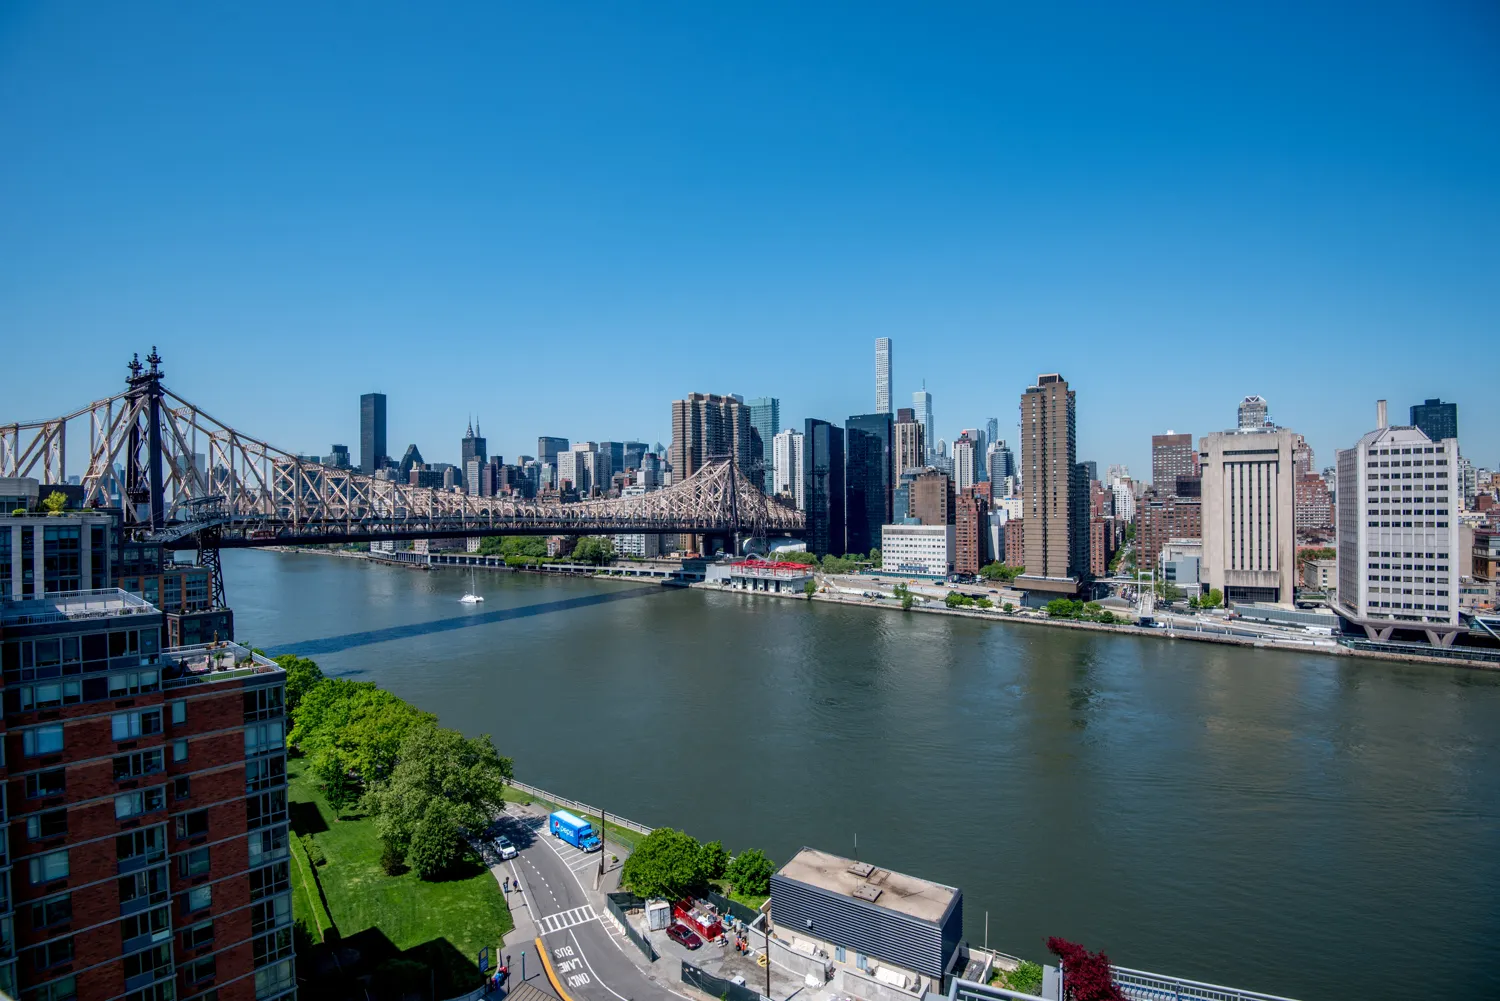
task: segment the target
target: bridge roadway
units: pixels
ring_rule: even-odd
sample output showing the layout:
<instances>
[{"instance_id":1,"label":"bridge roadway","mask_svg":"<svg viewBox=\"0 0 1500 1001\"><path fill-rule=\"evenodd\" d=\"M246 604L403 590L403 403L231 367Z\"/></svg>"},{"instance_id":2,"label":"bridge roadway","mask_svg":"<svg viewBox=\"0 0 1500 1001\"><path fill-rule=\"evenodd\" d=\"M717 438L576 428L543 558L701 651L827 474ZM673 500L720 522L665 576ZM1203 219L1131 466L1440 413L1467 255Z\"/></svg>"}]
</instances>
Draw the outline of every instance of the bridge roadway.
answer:
<instances>
[{"instance_id":1,"label":"bridge roadway","mask_svg":"<svg viewBox=\"0 0 1500 1001\"><path fill-rule=\"evenodd\" d=\"M636 949L608 918L603 894L592 890L601 855L582 853L547 833L545 818L513 807L497 824L494 832L509 837L520 853L501 864L512 880L519 881L523 890L510 896L516 929L505 946L513 975L520 975L520 949L526 949L526 973L530 982L545 984L545 974L535 954L534 940L539 937L563 989L574 1001L694 1001L641 968L625 950ZM609 862L609 848L603 854L612 875L618 864ZM675 976L676 963L659 964Z\"/></svg>"}]
</instances>

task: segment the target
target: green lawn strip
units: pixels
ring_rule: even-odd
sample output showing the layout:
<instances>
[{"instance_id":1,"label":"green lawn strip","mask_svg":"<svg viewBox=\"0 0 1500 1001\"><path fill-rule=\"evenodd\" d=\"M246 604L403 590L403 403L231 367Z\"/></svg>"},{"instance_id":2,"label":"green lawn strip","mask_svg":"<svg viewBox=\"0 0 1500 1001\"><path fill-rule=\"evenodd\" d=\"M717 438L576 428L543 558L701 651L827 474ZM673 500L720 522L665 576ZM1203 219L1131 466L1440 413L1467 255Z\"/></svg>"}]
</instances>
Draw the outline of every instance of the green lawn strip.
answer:
<instances>
[{"instance_id":1,"label":"green lawn strip","mask_svg":"<svg viewBox=\"0 0 1500 1001\"><path fill-rule=\"evenodd\" d=\"M328 863L317 872L332 918L344 940L370 929L378 929L404 957L437 968L439 996L452 996L478 985L481 979L476 968L476 952L485 945L495 949L514 924L498 884L484 864L472 859L458 876L445 880L425 882L409 871L397 876L387 876L379 865L381 846L373 821L352 813L342 820L328 804L302 759L289 760L289 800L314 804L326 830L314 832Z\"/></svg>"},{"instance_id":2,"label":"green lawn strip","mask_svg":"<svg viewBox=\"0 0 1500 1001\"><path fill-rule=\"evenodd\" d=\"M292 882L294 894L294 920L301 921L315 942L322 942L326 932L333 924L322 902L313 867L300 841L294 837L290 839L293 860L292 871Z\"/></svg>"}]
</instances>

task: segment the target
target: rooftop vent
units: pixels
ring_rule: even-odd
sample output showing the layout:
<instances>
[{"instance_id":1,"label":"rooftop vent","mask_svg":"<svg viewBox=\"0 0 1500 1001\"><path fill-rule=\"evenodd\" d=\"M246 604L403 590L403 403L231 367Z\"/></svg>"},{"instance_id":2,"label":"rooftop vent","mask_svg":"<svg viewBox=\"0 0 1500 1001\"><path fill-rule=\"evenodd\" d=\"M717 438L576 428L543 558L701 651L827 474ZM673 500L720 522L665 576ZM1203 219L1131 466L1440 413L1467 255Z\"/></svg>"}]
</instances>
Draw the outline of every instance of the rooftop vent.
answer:
<instances>
[{"instance_id":1,"label":"rooftop vent","mask_svg":"<svg viewBox=\"0 0 1500 1001\"><path fill-rule=\"evenodd\" d=\"M875 902L882 892L881 888L872 885L868 883L863 883L853 889L852 895L858 898L872 903Z\"/></svg>"},{"instance_id":2,"label":"rooftop vent","mask_svg":"<svg viewBox=\"0 0 1500 1001\"><path fill-rule=\"evenodd\" d=\"M862 878L868 877L875 868L873 864L866 862L854 862L848 868L848 872Z\"/></svg>"}]
</instances>

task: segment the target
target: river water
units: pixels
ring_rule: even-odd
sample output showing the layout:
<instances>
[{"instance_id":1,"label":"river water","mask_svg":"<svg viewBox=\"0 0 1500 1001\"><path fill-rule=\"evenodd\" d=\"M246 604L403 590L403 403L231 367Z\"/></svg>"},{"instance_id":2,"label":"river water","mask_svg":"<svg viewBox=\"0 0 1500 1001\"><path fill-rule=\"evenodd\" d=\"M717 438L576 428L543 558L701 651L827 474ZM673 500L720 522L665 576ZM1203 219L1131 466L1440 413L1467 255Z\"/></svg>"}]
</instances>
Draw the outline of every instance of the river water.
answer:
<instances>
[{"instance_id":1,"label":"river water","mask_svg":"<svg viewBox=\"0 0 1500 1001\"><path fill-rule=\"evenodd\" d=\"M481 572L482 605L459 605L470 578L456 569L426 573L322 555L225 552L225 575L238 638L272 651L312 655L329 674L375 681L466 733L489 733L524 780L644 822L786 857L805 844L862 859L963 888L967 938L994 948L1042 961L1048 934L1079 940L1123 965L1301 998L1500 997L1500 674L1116 636L611 582Z\"/></svg>"}]
</instances>

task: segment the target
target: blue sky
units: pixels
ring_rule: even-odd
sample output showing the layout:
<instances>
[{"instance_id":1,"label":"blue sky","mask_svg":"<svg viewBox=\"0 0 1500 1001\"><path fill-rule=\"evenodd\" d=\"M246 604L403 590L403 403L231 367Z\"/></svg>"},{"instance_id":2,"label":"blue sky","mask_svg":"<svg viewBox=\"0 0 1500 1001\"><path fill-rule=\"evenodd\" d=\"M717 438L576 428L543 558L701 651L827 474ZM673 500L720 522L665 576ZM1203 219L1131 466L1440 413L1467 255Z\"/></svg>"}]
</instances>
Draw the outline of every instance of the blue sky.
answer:
<instances>
[{"instance_id":1,"label":"blue sky","mask_svg":"<svg viewBox=\"0 0 1500 1001\"><path fill-rule=\"evenodd\" d=\"M1061 371L1079 393L1079 457L1149 472L1149 435L1171 428L1198 434L1230 425L1243 394L1267 396L1274 420L1307 434L1322 465L1373 425L1373 400L1388 397L1395 416L1427 396L1459 401L1464 452L1483 465L1500 465L1500 362L1500 14L1492 3L1047 5L569 4L6 4L0 8L0 403L0 421L47 416L117 390L130 352L160 344L173 388L242 430L303 452L357 441L357 395L375 389L389 394L391 451L416 440L429 460L455 460L467 415L478 413L494 453L533 452L536 435L668 441L670 400L691 390L780 396L785 417L839 419L873 409L873 339L895 338L895 396L904 401L925 377L944 438L995 415L1012 436L1021 392L1039 372Z\"/></svg>"}]
</instances>

